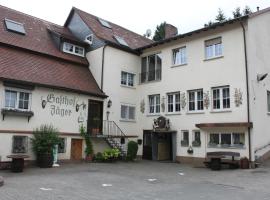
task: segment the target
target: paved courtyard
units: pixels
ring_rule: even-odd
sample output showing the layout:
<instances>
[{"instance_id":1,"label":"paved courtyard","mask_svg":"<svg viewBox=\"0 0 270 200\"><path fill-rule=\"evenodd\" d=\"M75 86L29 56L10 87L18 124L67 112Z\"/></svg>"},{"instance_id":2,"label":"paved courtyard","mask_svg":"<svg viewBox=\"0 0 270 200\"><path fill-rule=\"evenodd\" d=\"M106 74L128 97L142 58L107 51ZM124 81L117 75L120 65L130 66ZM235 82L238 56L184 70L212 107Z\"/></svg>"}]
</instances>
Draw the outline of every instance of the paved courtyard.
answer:
<instances>
[{"instance_id":1,"label":"paved courtyard","mask_svg":"<svg viewBox=\"0 0 270 200\"><path fill-rule=\"evenodd\" d=\"M120 162L116 163L67 164L63 165L59 168L44 169L36 168L27 168L24 173L17 174L6 171L0 171L0 176L3 176L5 180L5 185L0 188L0 200L82 200L114 200L131 200L135 199L154 200L177 200L182 199L191 200L195 199L206 200L229 200L243 200L255 199L258 200L270 200L270 192L269 188L270 184L270 166L265 166L252 170L230 170L214 171L204 168L195 168L187 165L172 163L165 163L145 161L130 163L124 163Z\"/></svg>"}]
</instances>

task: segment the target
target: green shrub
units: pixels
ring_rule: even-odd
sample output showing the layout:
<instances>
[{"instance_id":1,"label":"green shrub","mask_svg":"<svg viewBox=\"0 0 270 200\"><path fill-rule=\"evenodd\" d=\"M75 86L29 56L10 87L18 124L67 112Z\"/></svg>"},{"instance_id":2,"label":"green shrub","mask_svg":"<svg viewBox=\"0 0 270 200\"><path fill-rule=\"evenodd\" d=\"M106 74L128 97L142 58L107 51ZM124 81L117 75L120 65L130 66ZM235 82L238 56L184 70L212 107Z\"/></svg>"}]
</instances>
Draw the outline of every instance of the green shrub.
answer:
<instances>
[{"instance_id":1,"label":"green shrub","mask_svg":"<svg viewBox=\"0 0 270 200\"><path fill-rule=\"evenodd\" d=\"M86 129L82 124L79 129L80 133L80 134L85 140L86 145L85 152L86 156L93 155L94 151L93 149L93 145L89 134L87 133Z\"/></svg>"},{"instance_id":2,"label":"green shrub","mask_svg":"<svg viewBox=\"0 0 270 200\"><path fill-rule=\"evenodd\" d=\"M128 144L127 156L127 160L134 161L132 160L136 159L138 148L138 144L134 141L129 141Z\"/></svg>"},{"instance_id":3,"label":"green shrub","mask_svg":"<svg viewBox=\"0 0 270 200\"><path fill-rule=\"evenodd\" d=\"M98 162L102 162L104 160L103 155L101 152L99 152L95 155L94 160Z\"/></svg>"},{"instance_id":4,"label":"green shrub","mask_svg":"<svg viewBox=\"0 0 270 200\"><path fill-rule=\"evenodd\" d=\"M104 161L108 161L117 160L119 158L120 154L120 153L119 149L115 148L111 149L108 149L103 152L102 157L103 155L103 159Z\"/></svg>"},{"instance_id":5,"label":"green shrub","mask_svg":"<svg viewBox=\"0 0 270 200\"><path fill-rule=\"evenodd\" d=\"M33 132L33 138L31 138L32 146L32 148L34 152L36 155L43 154L52 154L53 152L54 146L56 145L60 142L59 135L58 137L59 133L58 130L51 125L41 125L40 128L36 128Z\"/></svg>"}]
</instances>

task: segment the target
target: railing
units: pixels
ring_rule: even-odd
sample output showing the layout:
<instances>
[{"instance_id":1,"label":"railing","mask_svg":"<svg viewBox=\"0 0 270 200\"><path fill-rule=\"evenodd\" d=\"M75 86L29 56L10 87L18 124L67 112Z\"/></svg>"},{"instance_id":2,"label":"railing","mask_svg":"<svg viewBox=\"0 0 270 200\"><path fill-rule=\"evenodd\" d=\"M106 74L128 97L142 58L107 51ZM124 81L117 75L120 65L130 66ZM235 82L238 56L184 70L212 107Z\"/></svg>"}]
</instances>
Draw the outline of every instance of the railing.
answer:
<instances>
[{"instance_id":1,"label":"railing","mask_svg":"<svg viewBox=\"0 0 270 200\"><path fill-rule=\"evenodd\" d=\"M161 80L161 69L157 69L159 70L154 70L141 73L140 72L139 80L140 78L139 82L141 83L144 83L152 81Z\"/></svg>"},{"instance_id":2,"label":"railing","mask_svg":"<svg viewBox=\"0 0 270 200\"><path fill-rule=\"evenodd\" d=\"M126 136L119 126L113 121L103 120L103 136L107 136L109 137L111 136L124 137Z\"/></svg>"}]
</instances>

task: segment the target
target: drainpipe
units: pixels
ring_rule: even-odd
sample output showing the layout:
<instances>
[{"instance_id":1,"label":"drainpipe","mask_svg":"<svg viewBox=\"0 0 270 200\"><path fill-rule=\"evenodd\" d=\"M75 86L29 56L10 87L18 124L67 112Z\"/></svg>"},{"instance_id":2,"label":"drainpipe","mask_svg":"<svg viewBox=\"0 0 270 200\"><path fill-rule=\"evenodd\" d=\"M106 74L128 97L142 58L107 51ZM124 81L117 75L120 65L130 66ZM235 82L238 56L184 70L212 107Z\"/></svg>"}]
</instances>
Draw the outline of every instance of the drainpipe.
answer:
<instances>
[{"instance_id":1,"label":"drainpipe","mask_svg":"<svg viewBox=\"0 0 270 200\"><path fill-rule=\"evenodd\" d=\"M102 61L101 76L101 89L103 92L103 88L104 76L104 65L105 53L105 49L107 46L107 45L106 43L103 47L102 54Z\"/></svg>"},{"instance_id":2,"label":"drainpipe","mask_svg":"<svg viewBox=\"0 0 270 200\"><path fill-rule=\"evenodd\" d=\"M244 45L245 62L246 81L247 98L247 118L249 124L250 122L250 109L249 92L249 87L248 70L248 64L247 55L246 38L246 30L242 21L240 23L243 31ZM251 164L252 155L251 140L251 136L250 127L248 127L248 133L249 149L249 160Z\"/></svg>"}]
</instances>

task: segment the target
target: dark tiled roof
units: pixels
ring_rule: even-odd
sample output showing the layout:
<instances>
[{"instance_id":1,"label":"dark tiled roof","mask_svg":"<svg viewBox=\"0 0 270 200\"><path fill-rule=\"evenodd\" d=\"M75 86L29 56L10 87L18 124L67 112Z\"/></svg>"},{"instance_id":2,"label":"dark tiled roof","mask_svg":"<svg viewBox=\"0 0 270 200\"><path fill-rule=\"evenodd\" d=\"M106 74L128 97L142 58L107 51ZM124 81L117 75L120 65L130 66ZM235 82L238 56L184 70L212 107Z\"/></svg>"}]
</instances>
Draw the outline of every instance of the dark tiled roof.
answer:
<instances>
[{"instance_id":1,"label":"dark tiled roof","mask_svg":"<svg viewBox=\"0 0 270 200\"><path fill-rule=\"evenodd\" d=\"M97 84L89 70L87 66L67 62L57 59L53 59L49 57L31 53L14 48L8 47L0 47L0 79L19 81L30 83L46 87L55 88L66 90L98 96L105 97L104 93L100 90Z\"/></svg>"},{"instance_id":2,"label":"dark tiled roof","mask_svg":"<svg viewBox=\"0 0 270 200\"><path fill-rule=\"evenodd\" d=\"M53 56L70 61L86 65L88 65L87 59L85 58L61 52L57 46L54 43L49 33L48 29L58 32L71 38L73 37L67 28L54 24L20 12L14 10L0 5L0 43L3 43L27 49L44 54ZM22 35L10 32L7 31L4 22L5 18L19 22L24 24L24 27L26 31L26 35Z\"/></svg>"},{"instance_id":3,"label":"dark tiled roof","mask_svg":"<svg viewBox=\"0 0 270 200\"><path fill-rule=\"evenodd\" d=\"M73 8L72 12L74 11L78 14L79 14L82 19L94 33L97 37L106 41L112 42L113 43L119 45L119 43L115 40L114 35L122 37L126 42L131 49L136 49L149 44L153 43L153 41L144 37L143 36L126 29L120 26L115 24L108 21L112 29L108 28L107 28L100 24L99 20L98 22L98 17L95 16L76 8Z\"/></svg>"}]
</instances>

